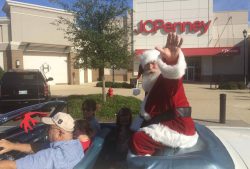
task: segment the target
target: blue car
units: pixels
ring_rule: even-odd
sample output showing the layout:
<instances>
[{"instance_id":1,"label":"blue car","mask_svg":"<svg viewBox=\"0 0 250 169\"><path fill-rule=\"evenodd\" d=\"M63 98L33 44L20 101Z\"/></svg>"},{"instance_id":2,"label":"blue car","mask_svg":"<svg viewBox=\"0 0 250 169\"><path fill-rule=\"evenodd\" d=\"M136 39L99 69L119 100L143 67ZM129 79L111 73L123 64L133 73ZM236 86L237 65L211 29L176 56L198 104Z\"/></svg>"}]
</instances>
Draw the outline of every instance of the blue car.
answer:
<instances>
[{"instance_id":1,"label":"blue car","mask_svg":"<svg viewBox=\"0 0 250 169\"><path fill-rule=\"evenodd\" d=\"M117 142L116 137L116 123L101 123L102 131L95 137L91 146L86 153L84 157L75 167L75 169L147 169L248 169L250 166L250 149L248 144L250 143L250 128L244 127L229 127L215 126L209 127L196 123L196 128L199 135L199 139L196 145L190 148L167 148L163 149L153 156L140 156L132 155L131 153L117 152L116 147ZM27 133L19 127L20 121L20 117L22 117L28 112L46 112L49 116L53 116L56 112L63 111L67 103L63 101L51 101L34 105L23 108L0 115L0 139L7 139L13 141L33 143L46 142L47 140L47 133L46 135L47 126L43 124L36 125L32 130ZM0 160L7 159L16 159L26 155L18 152L11 152L0 156Z\"/></svg>"}]
</instances>

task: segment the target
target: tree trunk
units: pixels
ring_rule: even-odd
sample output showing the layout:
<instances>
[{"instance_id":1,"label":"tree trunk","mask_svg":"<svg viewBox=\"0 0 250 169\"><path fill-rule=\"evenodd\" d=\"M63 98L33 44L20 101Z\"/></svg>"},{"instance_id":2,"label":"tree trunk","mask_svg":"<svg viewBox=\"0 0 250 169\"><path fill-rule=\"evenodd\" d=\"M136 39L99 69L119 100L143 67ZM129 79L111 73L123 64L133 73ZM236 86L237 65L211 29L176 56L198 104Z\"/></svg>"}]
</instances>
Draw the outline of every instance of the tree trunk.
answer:
<instances>
[{"instance_id":1,"label":"tree trunk","mask_svg":"<svg viewBox=\"0 0 250 169\"><path fill-rule=\"evenodd\" d=\"M103 98L103 102L106 102L106 97L105 84L105 77L103 73L102 78L102 92Z\"/></svg>"}]
</instances>

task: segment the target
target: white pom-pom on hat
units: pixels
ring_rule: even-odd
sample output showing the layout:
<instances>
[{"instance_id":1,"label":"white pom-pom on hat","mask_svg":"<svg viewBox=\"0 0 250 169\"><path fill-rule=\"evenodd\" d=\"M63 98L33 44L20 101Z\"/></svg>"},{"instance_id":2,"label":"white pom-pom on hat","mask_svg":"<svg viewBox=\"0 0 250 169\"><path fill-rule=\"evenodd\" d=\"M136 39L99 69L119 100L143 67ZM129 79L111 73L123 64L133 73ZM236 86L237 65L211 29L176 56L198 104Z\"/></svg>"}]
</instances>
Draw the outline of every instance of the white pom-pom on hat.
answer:
<instances>
[{"instance_id":1,"label":"white pom-pom on hat","mask_svg":"<svg viewBox=\"0 0 250 169\"><path fill-rule=\"evenodd\" d=\"M159 57L160 56L160 52L156 50L147 50L141 55L140 60L141 58L141 64L143 68L144 68L144 67L147 63L157 61L157 60Z\"/></svg>"}]
</instances>

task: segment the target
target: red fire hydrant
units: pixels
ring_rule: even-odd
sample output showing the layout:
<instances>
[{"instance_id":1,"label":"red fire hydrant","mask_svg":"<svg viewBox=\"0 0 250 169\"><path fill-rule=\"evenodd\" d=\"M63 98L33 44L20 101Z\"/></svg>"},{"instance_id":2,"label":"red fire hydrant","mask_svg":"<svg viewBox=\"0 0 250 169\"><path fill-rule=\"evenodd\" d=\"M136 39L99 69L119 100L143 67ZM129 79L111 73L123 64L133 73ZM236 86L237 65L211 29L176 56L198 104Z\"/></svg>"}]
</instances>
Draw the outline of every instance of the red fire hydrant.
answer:
<instances>
[{"instance_id":1,"label":"red fire hydrant","mask_svg":"<svg viewBox=\"0 0 250 169\"><path fill-rule=\"evenodd\" d=\"M113 89L110 87L108 90L107 94L109 97L113 97L114 93L113 95Z\"/></svg>"}]
</instances>

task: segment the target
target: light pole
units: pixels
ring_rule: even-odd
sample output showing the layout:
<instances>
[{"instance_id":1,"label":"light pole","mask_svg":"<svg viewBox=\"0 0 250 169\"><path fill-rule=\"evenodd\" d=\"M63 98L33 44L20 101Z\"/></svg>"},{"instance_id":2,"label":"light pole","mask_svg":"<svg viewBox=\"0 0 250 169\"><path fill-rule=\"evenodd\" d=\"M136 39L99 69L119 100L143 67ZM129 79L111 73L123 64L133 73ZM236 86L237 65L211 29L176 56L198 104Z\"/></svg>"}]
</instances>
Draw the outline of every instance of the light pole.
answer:
<instances>
[{"instance_id":1,"label":"light pole","mask_svg":"<svg viewBox=\"0 0 250 169\"><path fill-rule=\"evenodd\" d=\"M246 65L245 67L245 61L246 57L245 54L246 42L247 32L244 28L243 32L244 40L244 67L243 65L244 71L244 84L247 85L246 71L245 69Z\"/></svg>"}]
</instances>

